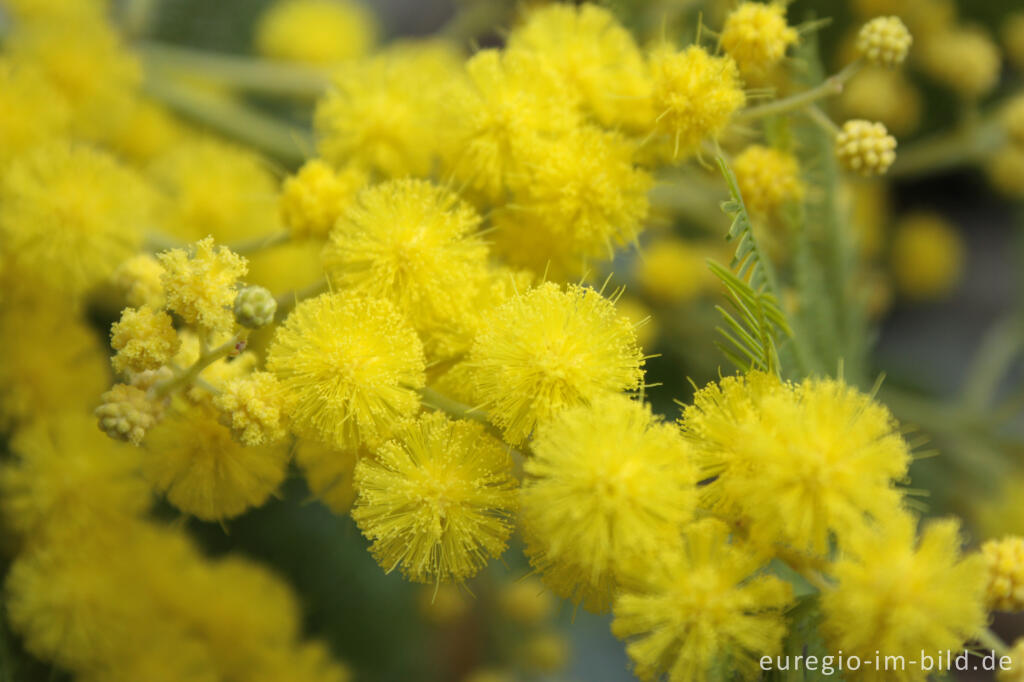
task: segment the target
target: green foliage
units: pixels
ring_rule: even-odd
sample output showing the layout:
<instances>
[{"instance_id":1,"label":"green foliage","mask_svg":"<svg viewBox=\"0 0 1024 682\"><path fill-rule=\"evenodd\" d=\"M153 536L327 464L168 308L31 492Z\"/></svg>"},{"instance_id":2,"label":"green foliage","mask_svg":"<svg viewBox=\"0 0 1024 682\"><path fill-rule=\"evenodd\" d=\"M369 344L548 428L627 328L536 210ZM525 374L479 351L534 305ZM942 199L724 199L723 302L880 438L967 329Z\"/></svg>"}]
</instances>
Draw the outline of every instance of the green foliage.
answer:
<instances>
[{"instance_id":1,"label":"green foliage","mask_svg":"<svg viewBox=\"0 0 1024 682\"><path fill-rule=\"evenodd\" d=\"M780 373L779 336L790 337L792 332L778 302L776 281L771 263L759 248L748 212L745 206L735 177L725 160L719 157L718 163L732 198L723 204L722 210L733 219L727 237L737 245L730 269L712 261L707 262L709 267L727 289L736 315L717 305L725 325L717 329L728 343L719 345L723 352L741 370L757 369Z\"/></svg>"}]
</instances>

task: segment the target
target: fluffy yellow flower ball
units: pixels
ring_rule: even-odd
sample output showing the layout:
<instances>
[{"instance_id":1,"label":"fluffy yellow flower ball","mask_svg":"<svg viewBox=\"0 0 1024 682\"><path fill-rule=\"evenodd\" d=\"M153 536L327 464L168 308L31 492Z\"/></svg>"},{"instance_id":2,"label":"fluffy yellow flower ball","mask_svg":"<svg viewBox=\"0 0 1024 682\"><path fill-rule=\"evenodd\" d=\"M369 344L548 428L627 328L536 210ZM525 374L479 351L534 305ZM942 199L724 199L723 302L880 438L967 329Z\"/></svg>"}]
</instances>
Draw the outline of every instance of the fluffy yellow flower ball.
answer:
<instances>
[{"instance_id":1,"label":"fluffy yellow flower ball","mask_svg":"<svg viewBox=\"0 0 1024 682\"><path fill-rule=\"evenodd\" d=\"M168 309L176 313L186 322L207 331L228 332L233 328L235 321L232 308L236 295L235 287L239 279L246 274L248 268L246 259L221 246L215 246L213 237L208 237L185 249L174 249L161 253L157 257L164 270L162 278Z\"/></svg>"},{"instance_id":2,"label":"fluffy yellow flower ball","mask_svg":"<svg viewBox=\"0 0 1024 682\"><path fill-rule=\"evenodd\" d=\"M168 363L179 350L180 344L170 316L165 312L147 307L140 308L124 308L119 321L114 323L111 328L111 346L116 352L112 359L113 368L119 373L138 372L157 369Z\"/></svg>"},{"instance_id":3,"label":"fluffy yellow flower ball","mask_svg":"<svg viewBox=\"0 0 1024 682\"><path fill-rule=\"evenodd\" d=\"M909 299L928 300L940 298L949 293L959 281L964 268L965 250L963 239L953 225L937 214L919 213L904 217L896 225L890 257L895 282L900 293Z\"/></svg>"},{"instance_id":4,"label":"fluffy yellow flower ball","mask_svg":"<svg viewBox=\"0 0 1024 682\"><path fill-rule=\"evenodd\" d=\"M998 83L1001 67L1001 58L998 47L985 30L971 26L949 28L923 42L920 52L920 65L925 72L963 98L977 99L991 92Z\"/></svg>"},{"instance_id":5,"label":"fluffy yellow flower ball","mask_svg":"<svg viewBox=\"0 0 1024 682\"><path fill-rule=\"evenodd\" d=\"M134 255L141 243L143 232L152 220L153 194L142 179L111 156L95 148L61 142L53 142L38 147L13 161L0 177L0 239L13 271L23 273L46 273L45 280L56 289L76 297L110 277L121 262Z\"/></svg>"},{"instance_id":6,"label":"fluffy yellow flower ball","mask_svg":"<svg viewBox=\"0 0 1024 682\"><path fill-rule=\"evenodd\" d=\"M507 43L509 50L525 50L552 64L569 87L573 89L587 111L603 126L641 132L651 117L648 110L651 81L642 55L631 33L623 27L608 9L587 3L576 6L565 4L542 5L531 9L522 23L510 33Z\"/></svg>"},{"instance_id":7,"label":"fluffy yellow flower ball","mask_svg":"<svg viewBox=\"0 0 1024 682\"><path fill-rule=\"evenodd\" d=\"M986 603L990 609L1002 611L1024 611L1024 538L1017 536L1009 536L999 540L991 540L984 543L981 548L981 554L985 560L988 572L988 581L986 593Z\"/></svg>"},{"instance_id":8,"label":"fluffy yellow flower ball","mask_svg":"<svg viewBox=\"0 0 1024 682\"><path fill-rule=\"evenodd\" d=\"M88 411L110 382L110 363L96 333L81 320L81 312L63 298L23 301L8 300L0 309L0 425L6 428L20 421L31 421L44 414L51 414L66 410Z\"/></svg>"},{"instance_id":9,"label":"fluffy yellow flower ball","mask_svg":"<svg viewBox=\"0 0 1024 682\"><path fill-rule=\"evenodd\" d=\"M755 213L766 216L775 215L786 203L801 201L805 191L800 175L800 168L797 159L790 154L776 149L755 144L749 146L736 156L733 162L733 168L744 203L748 209Z\"/></svg>"},{"instance_id":10,"label":"fluffy yellow flower ball","mask_svg":"<svg viewBox=\"0 0 1024 682\"><path fill-rule=\"evenodd\" d=\"M656 50L649 59L654 81L653 98L658 130L670 136L674 142L674 157L695 153L703 140L716 137L724 131L734 112L745 104L746 98L742 89L736 64L731 57L712 57L701 46L693 45L680 52L666 46Z\"/></svg>"},{"instance_id":11,"label":"fluffy yellow flower ball","mask_svg":"<svg viewBox=\"0 0 1024 682\"><path fill-rule=\"evenodd\" d=\"M786 23L786 5L781 2L762 3L758 2L743 2L727 16L721 33L720 42L723 49L735 62L744 75L760 76L782 60L788 47L796 43L798 39L798 32Z\"/></svg>"},{"instance_id":12,"label":"fluffy yellow flower ball","mask_svg":"<svg viewBox=\"0 0 1024 682\"><path fill-rule=\"evenodd\" d=\"M607 393L638 389L643 379L643 357L630 322L617 313L613 302L591 289L570 284L564 291L554 283L545 283L511 299L483 316L482 325L471 348L468 369L477 395L484 397L489 418L512 444L520 444L530 436L538 422L551 417L564 408L586 403Z\"/></svg>"},{"instance_id":13,"label":"fluffy yellow flower ball","mask_svg":"<svg viewBox=\"0 0 1024 682\"><path fill-rule=\"evenodd\" d=\"M337 167L353 164L392 178L429 175L438 150L440 130L436 120L436 112L448 69L455 71L444 59L414 51L393 51L347 62L335 70L331 88L317 105L314 120L318 151L325 160ZM436 84L436 87L424 87L424 83Z\"/></svg>"},{"instance_id":14,"label":"fluffy yellow flower ball","mask_svg":"<svg viewBox=\"0 0 1024 682\"><path fill-rule=\"evenodd\" d=\"M655 554L674 541L682 527L692 519L696 500L696 470L688 445L673 426L653 417L649 407L627 397L615 394L593 400L590 405L566 409L540 425L532 444L533 456L523 465L527 475L522 494L522 525L529 558L548 586L559 595L583 603L588 610L600 611L608 609L617 583L616 572L619 566Z\"/></svg>"},{"instance_id":15,"label":"fluffy yellow flower ball","mask_svg":"<svg viewBox=\"0 0 1024 682\"><path fill-rule=\"evenodd\" d=\"M480 218L474 209L451 192L424 180L402 178L363 189L335 225L323 254L325 268L337 292L390 300L427 338L428 351L432 356L437 347L429 336L430 332L449 333L472 313L471 306L478 289L485 282L487 270L487 247L479 235Z\"/></svg>"},{"instance_id":16,"label":"fluffy yellow flower ball","mask_svg":"<svg viewBox=\"0 0 1024 682\"><path fill-rule=\"evenodd\" d=\"M711 678L712 666L717 659L725 658L743 675L752 676L758 671L757 662L760 656L777 654L786 631L785 610L792 598L791 586L774 576L759 572L761 564L757 554L731 540L729 528L719 520L705 519L691 524L684 532L682 541L654 553L633 572L616 598L613 609L612 633L627 642L625 650L634 663L637 676L646 682L661 679L678 682Z\"/></svg>"},{"instance_id":17,"label":"fluffy yellow flower ball","mask_svg":"<svg viewBox=\"0 0 1024 682\"><path fill-rule=\"evenodd\" d=\"M367 184L368 178L364 171L351 165L337 171L324 161L315 158L302 166L298 172L284 181L279 202L279 208L282 221L295 239L325 239L339 217L348 207L358 192Z\"/></svg>"},{"instance_id":18,"label":"fluffy yellow flower ball","mask_svg":"<svg viewBox=\"0 0 1024 682\"><path fill-rule=\"evenodd\" d=\"M841 164L848 170L867 176L884 174L896 159L896 139L889 134L882 123L858 119L846 121L836 138L836 154Z\"/></svg>"},{"instance_id":19,"label":"fluffy yellow flower ball","mask_svg":"<svg viewBox=\"0 0 1024 682\"><path fill-rule=\"evenodd\" d=\"M895 134L905 134L914 131L920 122L922 110L922 100L920 92L903 71L871 66L867 66L859 71L846 85L839 99L842 110L846 117L851 118L878 121Z\"/></svg>"},{"instance_id":20,"label":"fluffy yellow flower ball","mask_svg":"<svg viewBox=\"0 0 1024 682\"><path fill-rule=\"evenodd\" d=\"M201 403L193 405L178 405L147 436L143 472L158 492L165 493L169 502L182 511L207 521L217 521L239 515L249 508L261 505L277 488L283 480L287 471L288 449L280 445L245 446L233 438L231 430L220 423L217 411L209 405Z\"/></svg>"},{"instance_id":21,"label":"fluffy yellow flower ball","mask_svg":"<svg viewBox=\"0 0 1024 682\"><path fill-rule=\"evenodd\" d=\"M857 39L857 49L870 63L890 67L901 64L906 58L913 41L911 34L904 23L897 16L884 16L875 18L868 22L860 29Z\"/></svg>"},{"instance_id":22,"label":"fluffy yellow flower ball","mask_svg":"<svg viewBox=\"0 0 1024 682\"><path fill-rule=\"evenodd\" d=\"M258 20L254 42L259 53L271 58L317 65L327 65L366 54L373 47L378 30L373 14L362 4L348 0L279 0L267 8Z\"/></svg>"},{"instance_id":23,"label":"fluffy yellow flower ball","mask_svg":"<svg viewBox=\"0 0 1024 682\"><path fill-rule=\"evenodd\" d=\"M509 175L522 170L517 152L522 143L537 136L559 137L580 124L575 93L565 87L554 65L541 56L526 50L503 51L488 49L479 52L466 62L464 79L454 83L447 97L447 124L451 129L444 152L445 165L457 180L485 200L498 201L505 197Z\"/></svg>"},{"instance_id":24,"label":"fluffy yellow flower ball","mask_svg":"<svg viewBox=\"0 0 1024 682\"><path fill-rule=\"evenodd\" d=\"M387 438L403 417L411 417L420 407L418 391L425 383L425 362L422 346L415 332L390 302L335 293L323 295L300 302L278 329L268 352L267 366L277 377L293 405L290 411L292 425L300 435L346 450L354 450L362 444L377 444Z\"/></svg>"},{"instance_id":25,"label":"fluffy yellow flower ball","mask_svg":"<svg viewBox=\"0 0 1024 682\"><path fill-rule=\"evenodd\" d=\"M909 448L898 432L894 418L886 408L838 379L808 379L799 384L787 383L768 373L753 372L741 377L727 377L702 389L683 413L682 426L696 449L702 478L716 477L702 489L705 503L743 524L754 543L768 546L781 545L797 551L824 555L834 538L841 545L863 525L865 517L886 518L899 508L901 496L894 484L905 476L910 460Z\"/></svg>"},{"instance_id":26,"label":"fluffy yellow flower ball","mask_svg":"<svg viewBox=\"0 0 1024 682\"><path fill-rule=\"evenodd\" d=\"M114 534L150 506L152 497L148 486L140 474L140 457L137 450L109 439L98 430L94 422L82 413L60 413L45 421L39 421L16 432L10 443L11 457L0 468L0 504L5 526L23 539L41 543L46 538L62 542L74 539L76 535L98 532Z\"/></svg>"},{"instance_id":27,"label":"fluffy yellow flower ball","mask_svg":"<svg viewBox=\"0 0 1024 682\"><path fill-rule=\"evenodd\" d=\"M0 59L0 111L5 112L0 122L0 164L5 164L12 159L44 142L67 134L70 128L70 110L59 91L48 82L40 70L27 63Z\"/></svg>"},{"instance_id":28,"label":"fluffy yellow flower ball","mask_svg":"<svg viewBox=\"0 0 1024 682\"><path fill-rule=\"evenodd\" d=\"M933 522L915 539L916 520L905 512L882 518L878 529L865 529L849 538L845 550L829 571L836 584L820 597L824 618L821 629L830 648L867 660L879 653L884 656L902 656L910 660L922 651L957 650L985 624L983 597L985 585L985 564L979 555L961 559L958 523L951 520ZM861 669L861 678L871 680L922 680L921 670L908 666L902 670Z\"/></svg>"},{"instance_id":29,"label":"fluffy yellow flower ball","mask_svg":"<svg viewBox=\"0 0 1024 682\"><path fill-rule=\"evenodd\" d=\"M490 558L501 555L512 530L512 518L518 505L518 488L507 448L475 421L449 419L441 413L428 413L396 430L395 438L374 450L374 456L361 458L354 469L357 498L351 514L365 536L373 542L370 549L379 564L388 572L398 568L411 580L421 582L462 581L476 574Z\"/></svg>"},{"instance_id":30,"label":"fluffy yellow flower ball","mask_svg":"<svg viewBox=\"0 0 1024 682\"><path fill-rule=\"evenodd\" d=\"M189 242L211 236L218 242L237 241L270 234L280 229L275 208L277 201L277 181L269 163L252 150L210 137L194 137L172 147L155 159L149 167L149 174L155 184L163 189L169 200L163 208L162 228L169 233Z\"/></svg>"},{"instance_id":31,"label":"fluffy yellow flower ball","mask_svg":"<svg viewBox=\"0 0 1024 682\"><path fill-rule=\"evenodd\" d=\"M654 301L665 304L674 304L694 300L708 285L713 279L707 267L706 259L709 254L692 244L677 238L659 239L644 247L637 260L637 280L644 293Z\"/></svg>"},{"instance_id":32,"label":"fluffy yellow flower ball","mask_svg":"<svg viewBox=\"0 0 1024 682\"><path fill-rule=\"evenodd\" d=\"M519 231L541 228L553 237L550 243L564 248L569 253L551 253L554 259L569 259L584 263L591 259L610 260L618 247L635 242L643 227L649 208L647 193L653 184L651 176L635 166L634 157L635 144L619 135L587 124L555 139L528 138L519 147L522 169L511 174L509 179L513 192L510 210L510 228ZM519 217L527 218L518 225Z\"/></svg>"}]
</instances>

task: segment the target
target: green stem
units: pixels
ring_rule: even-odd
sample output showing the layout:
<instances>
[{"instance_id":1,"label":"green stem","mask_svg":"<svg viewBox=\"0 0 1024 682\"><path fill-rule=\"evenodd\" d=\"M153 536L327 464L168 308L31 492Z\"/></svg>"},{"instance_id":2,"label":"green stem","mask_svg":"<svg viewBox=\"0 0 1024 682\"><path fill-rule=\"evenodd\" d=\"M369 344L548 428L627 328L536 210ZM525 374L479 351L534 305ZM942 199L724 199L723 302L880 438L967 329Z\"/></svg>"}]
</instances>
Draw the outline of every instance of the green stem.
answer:
<instances>
[{"instance_id":1,"label":"green stem","mask_svg":"<svg viewBox=\"0 0 1024 682\"><path fill-rule=\"evenodd\" d=\"M946 133L912 144L902 151L898 150L896 161L887 174L892 177L907 177L934 173L967 163L977 163L1004 145L1006 136L1003 128L993 115L987 118L956 131Z\"/></svg>"},{"instance_id":2,"label":"green stem","mask_svg":"<svg viewBox=\"0 0 1024 682\"><path fill-rule=\"evenodd\" d=\"M963 391L963 401L965 406L973 412L983 413L989 408L998 389L1012 364L1024 347L1024 329L1019 318L1015 316L996 323L986 334L969 368Z\"/></svg>"},{"instance_id":3,"label":"green stem","mask_svg":"<svg viewBox=\"0 0 1024 682\"><path fill-rule=\"evenodd\" d=\"M240 255L250 255L289 242L291 238L291 233L285 229L276 233L229 244L226 246L233 252Z\"/></svg>"},{"instance_id":4,"label":"green stem","mask_svg":"<svg viewBox=\"0 0 1024 682\"><path fill-rule=\"evenodd\" d=\"M290 165L297 165L305 160L314 147L311 136L307 131L283 122L235 101L227 100L149 73L143 87L145 92L180 113L223 134L250 145Z\"/></svg>"},{"instance_id":5,"label":"green stem","mask_svg":"<svg viewBox=\"0 0 1024 682\"><path fill-rule=\"evenodd\" d=\"M427 387L421 390L421 396L424 404L437 410L442 411L457 419L472 419L489 426L486 416L482 411L448 397L431 388Z\"/></svg>"},{"instance_id":6,"label":"green stem","mask_svg":"<svg viewBox=\"0 0 1024 682\"><path fill-rule=\"evenodd\" d=\"M203 370L218 360L238 352L240 344L244 344L249 334L249 330L242 330L226 342L215 348L204 351L196 361L184 372L155 387L155 395L159 398L164 397L181 387L191 385L199 376Z\"/></svg>"},{"instance_id":7,"label":"green stem","mask_svg":"<svg viewBox=\"0 0 1024 682\"><path fill-rule=\"evenodd\" d=\"M221 54L179 47L144 42L137 44L136 48L148 70L164 70L180 72L251 92L273 95L299 97L315 99L325 92L330 82L329 72L318 68L243 56Z\"/></svg>"},{"instance_id":8,"label":"green stem","mask_svg":"<svg viewBox=\"0 0 1024 682\"><path fill-rule=\"evenodd\" d=\"M807 108L805 113L819 126L833 137L837 136L841 131L838 125L816 105L812 105Z\"/></svg>"},{"instance_id":9,"label":"green stem","mask_svg":"<svg viewBox=\"0 0 1024 682\"><path fill-rule=\"evenodd\" d=\"M976 641L1001 656L1009 654L1010 649L1005 642L989 628L985 627L976 636Z\"/></svg>"},{"instance_id":10,"label":"green stem","mask_svg":"<svg viewBox=\"0 0 1024 682\"><path fill-rule=\"evenodd\" d=\"M827 78L819 85L791 96L761 105L745 109L736 116L737 122L748 122L804 108L808 105L823 99L838 95L842 92L845 84L859 69L862 62L858 59L847 66L839 72Z\"/></svg>"}]
</instances>

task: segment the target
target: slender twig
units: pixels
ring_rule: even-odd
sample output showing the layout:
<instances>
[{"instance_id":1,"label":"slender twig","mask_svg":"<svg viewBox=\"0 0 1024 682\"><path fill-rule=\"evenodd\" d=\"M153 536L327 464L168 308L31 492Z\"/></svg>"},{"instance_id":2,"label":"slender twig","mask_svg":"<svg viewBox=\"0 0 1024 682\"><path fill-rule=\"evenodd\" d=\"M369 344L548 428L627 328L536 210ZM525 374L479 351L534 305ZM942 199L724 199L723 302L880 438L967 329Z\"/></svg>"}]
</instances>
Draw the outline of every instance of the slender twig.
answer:
<instances>
[{"instance_id":1,"label":"slender twig","mask_svg":"<svg viewBox=\"0 0 1024 682\"><path fill-rule=\"evenodd\" d=\"M146 93L167 105L179 113L226 135L248 144L291 165L299 165L313 148L312 138L309 132L262 113L242 103L220 97L149 73L143 87Z\"/></svg>"},{"instance_id":2,"label":"slender twig","mask_svg":"<svg viewBox=\"0 0 1024 682\"><path fill-rule=\"evenodd\" d=\"M290 232L286 230L282 230L273 234L253 238L229 244L226 246L233 252L240 255L249 255L289 242L291 238Z\"/></svg>"},{"instance_id":3,"label":"slender twig","mask_svg":"<svg viewBox=\"0 0 1024 682\"><path fill-rule=\"evenodd\" d=\"M238 55L223 54L155 43L137 43L136 48L148 70L159 69L190 74L237 89L266 94L302 97L312 99L321 95L327 88L330 82L328 70Z\"/></svg>"},{"instance_id":4,"label":"slender twig","mask_svg":"<svg viewBox=\"0 0 1024 682\"><path fill-rule=\"evenodd\" d=\"M212 349L206 350L200 354L199 358L187 369L182 373L154 387L154 392L157 398L165 397L180 387L191 385L201 372L216 361L234 354L237 354L244 345L249 333L249 330L242 330L226 342Z\"/></svg>"},{"instance_id":5,"label":"slender twig","mask_svg":"<svg viewBox=\"0 0 1024 682\"><path fill-rule=\"evenodd\" d=\"M791 96L761 105L745 109L736 115L735 120L739 122L747 122L804 108L808 105L823 99L838 95L842 92L846 82L859 70L861 64L860 60L856 60L837 73L826 79L819 85Z\"/></svg>"}]
</instances>

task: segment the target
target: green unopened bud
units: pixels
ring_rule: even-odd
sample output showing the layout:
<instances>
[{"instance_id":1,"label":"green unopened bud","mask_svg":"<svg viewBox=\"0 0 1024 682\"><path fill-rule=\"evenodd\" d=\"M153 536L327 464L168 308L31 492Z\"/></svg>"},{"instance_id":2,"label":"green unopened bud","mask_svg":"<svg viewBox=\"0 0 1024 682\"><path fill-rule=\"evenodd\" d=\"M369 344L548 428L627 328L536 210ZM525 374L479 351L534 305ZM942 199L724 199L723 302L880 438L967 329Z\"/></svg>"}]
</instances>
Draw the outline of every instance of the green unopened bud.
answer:
<instances>
[{"instance_id":1,"label":"green unopened bud","mask_svg":"<svg viewBox=\"0 0 1024 682\"><path fill-rule=\"evenodd\" d=\"M236 321L242 326L252 329L260 328L272 322L276 313L277 305L276 299L266 288L258 286L249 286L242 289L236 297L234 304L234 313Z\"/></svg>"}]
</instances>

